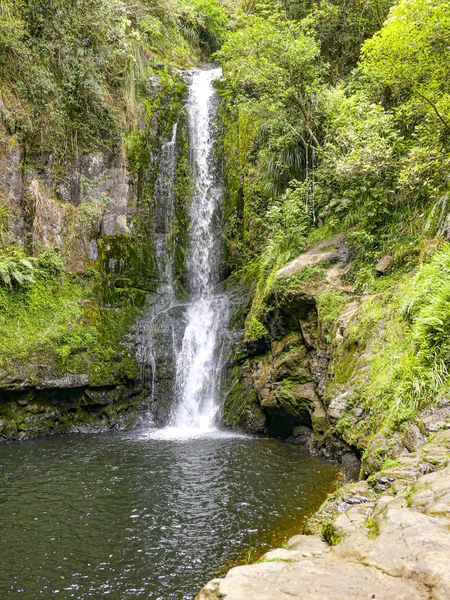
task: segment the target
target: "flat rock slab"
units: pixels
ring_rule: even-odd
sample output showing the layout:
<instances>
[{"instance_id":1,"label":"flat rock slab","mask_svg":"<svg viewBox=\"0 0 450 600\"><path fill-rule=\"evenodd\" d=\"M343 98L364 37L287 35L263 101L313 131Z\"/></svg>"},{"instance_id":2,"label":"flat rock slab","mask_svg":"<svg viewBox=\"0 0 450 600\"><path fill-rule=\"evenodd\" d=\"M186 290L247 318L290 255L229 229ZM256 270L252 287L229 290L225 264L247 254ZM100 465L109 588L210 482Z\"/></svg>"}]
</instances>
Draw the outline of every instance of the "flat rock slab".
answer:
<instances>
[{"instance_id":1,"label":"flat rock slab","mask_svg":"<svg viewBox=\"0 0 450 600\"><path fill-rule=\"evenodd\" d=\"M290 277L301 270L305 267L312 267L324 262L337 262L342 258L340 249L344 242L345 238L344 234L338 234L322 242L313 245L298 257L285 265L276 272L276 277Z\"/></svg>"},{"instance_id":2,"label":"flat rock slab","mask_svg":"<svg viewBox=\"0 0 450 600\"><path fill-rule=\"evenodd\" d=\"M216 589L216 597L228 600L274 600L278 599L327 600L360 600L365 599L388 600L422 600L429 597L425 586L390 576L375 568L356 563L332 561L328 558L305 559L300 563L292 564L280 562L272 562L240 567L231 570L225 579L221 580ZM208 597L199 595L197 600L203 600Z\"/></svg>"}]
</instances>

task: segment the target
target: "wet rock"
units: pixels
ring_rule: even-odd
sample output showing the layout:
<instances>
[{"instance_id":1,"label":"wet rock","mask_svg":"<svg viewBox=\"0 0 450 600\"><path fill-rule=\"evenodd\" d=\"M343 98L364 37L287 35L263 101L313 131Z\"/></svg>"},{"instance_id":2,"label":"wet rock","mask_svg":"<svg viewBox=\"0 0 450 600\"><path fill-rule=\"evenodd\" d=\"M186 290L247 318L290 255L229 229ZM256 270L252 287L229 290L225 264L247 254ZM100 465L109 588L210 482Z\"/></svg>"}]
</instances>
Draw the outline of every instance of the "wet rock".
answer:
<instances>
[{"instance_id":1,"label":"wet rock","mask_svg":"<svg viewBox=\"0 0 450 600\"><path fill-rule=\"evenodd\" d=\"M246 432L255 434L267 432L266 419L260 403L256 390L254 389L251 365L247 362L242 367L238 367L235 371L231 386L225 399L223 420L226 425L235 428L240 428Z\"/></svg>"},{"instance_id":2,"label":"wet rock","mask_svg":"<svg viewBox=\"0 0 450 600\"><path fill-rule=\"evenodd\" d=\"M25 392L20 390L7 391L4 395L7 401L0 403L0 416L2 423L0 435L8 440L37 436L44 436L71 431L94 431L110 429L123 429L133 425L138 410L142 409L145 401L145 390L131 382L129 386L119 384L105 388L85 388L81 383L86 380L84 376L71 375L66 378L50 381L46 384L56 384L52 387L44 387L42 383L38 386Z\"/></svg>"},{"instance_id":3,"label":"wet rock","mask_svg":"<svg viewBox=\"0 0 450 600\"><path fill-rule=\"evenodd\" d=\"M341 459L341 469L344 475L344 480L346 484L352 481L358 481L361 467L361 462L354 453L346 453Z\"/></svg>"},{"instance_id":4,"label":"wet rock","mask_svg":"<svg viewBox=\"0 0 450 600\"><path fill-rule=\"evenodd\" d=\"M293 428L291 437L286 440L288 442L298 446L307 447L310 441L313 436L313 431L309 428L305 426L297 426Z\"/></svg>"},{"instance_id":5,"label":"wet rock","mask_svg":"<svg viewBox=\"0 0 450 600\"><path fill-rule=\"evenodd\" d=\"M111 403L112 399L116 397L121 395L119 390L117 388L107 389L91 389L87 388L89 389L85 389L84 393L87 398L87 403L91 402L94 404L103 405L107 405Z\"/></svg>"},{"instance_id":6,"label":"wet rock","mask_svg":"<svg viewBox=\"0 0 450 600\"><path fill-rule=\"evenodd\" d=\"M271 368L272 372L271 377L273 381L281 381L288 378L294 379L300 383L306 383L311 381L311 375L308 362L307 352L299 335L294 333L285 337L280 341L274 342L272 346L272 361Z\"/></svg>"},{"instance_id":7,"label":"wet rock","mask_svg":"<svg viewBox=\"0 0 450 600\"><path fill-rule=\"evenodd\" d=\"M270 342L270 338L268 335L257 340L245 342L245 356L257 356L265 353L269 351L271 347Z\"/></svg>"},{"instance_id":8,"label":"wet rock","mask_svg":"<svg viewBox=\"0 0 450 600\"><path fill-rule=\"evenodd\" d=\"M322 436L313 436L308 443L308 450L316 456L339 462L341 461L342 457L351 452L351 449L346 444L330 434Z\"/></svg>"},{"instance_id":9,"label":"wet rock","mask_svg":"<svg viewBox=\"0 0 450 600\"><path fill-rule=\"evenodd\" d=\"M298 257L277 271L274 278L282 280L291 277L306 267L314 267L323 263L325 276L316 277L300 285L298 289L289 289L289 295L268 294L264 299L266 309L260 318L269 333L263 340L258 340L258 348L241 347L236 356L235 366L240 367L240 379L245 382L246 394L254 412L256 399L266 418L266 430L273 432L295 440L294 428L303 425L312 428L319 440L308 446L316 454L336 457L349 452L349 446L330 443L332 427L348 410L353 389L352 384L331 391L325 401L325 393L328 384L333 378L333 373L329 368L330 357L336 343L334 332L339 329L343 340L345 328L360 308L360 303L354 301L348 314L343 311L336 328L319 322L318 305L321 292L328 286L350 293L342 279L347 272L348 253L346 248L344 235L338 235L313 245ZM229 402L225 409L225 421L229 422L227 414L229 406L236 406L236 402ZM256 391L256 397L250 393L250 389ZM356 424L358 417L354 414L353 419ZM237 425L240 419L233 419ZM245 410L240 413L245 416Z\"/></svg>"}]
</instances>

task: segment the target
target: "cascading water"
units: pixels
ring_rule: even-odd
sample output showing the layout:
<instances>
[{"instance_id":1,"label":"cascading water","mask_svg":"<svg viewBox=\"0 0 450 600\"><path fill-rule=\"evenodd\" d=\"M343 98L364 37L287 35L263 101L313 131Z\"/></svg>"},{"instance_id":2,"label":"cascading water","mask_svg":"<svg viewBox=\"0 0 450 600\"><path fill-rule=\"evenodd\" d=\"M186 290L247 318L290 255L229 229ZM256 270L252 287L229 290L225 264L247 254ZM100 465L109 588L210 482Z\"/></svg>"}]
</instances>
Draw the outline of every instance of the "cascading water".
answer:
<instances>
[{"instance_id":1,"label":"cascading water","mask_svg":"<svg viewBox=\"0 0 450 600\"><path fill-rule=\"evenodd\" d=\"M218 400L218 374L220 367L219 353L221 340L227 318L227 304L225 298L215 293L219 277L220 246L218 233L220 201L222 194L222 186L217 171L214 154L215 144L216 97L212 82L221 75L220 69L195 71L190 88L187 108L188 112L190 151L194 185L190 213L192 225L189 252L187 263L189 287L191 298L186 317L187 324L181 346L176 358L175 407L171 416L170 426L186 430L192 429L206 431L214 428L220 407Z\"/></svg>"},{"instance_id":2,"label":"cascading water","mask_svg":"<svg viewBox=\"0 0 450 600\"><path fill-rule=\"evenodd\" d=\"M162 145L158 168L159 174L155 184L155 229L154 233L155 245L155 254L158 271L159 284L157 292L152 298L152 303L144 319L139 322L137 330L137 359L141 367L141 379L145 387L151 389L149 409L154 399L157 387L166 377L161 377L162 373L158 371L158 363L170 364L173 360L173 338L174 321L169 313L176 304L176 298L173 267L174 261L174 253L169 240L174 223L177 156L177 123L173 126L171 139L167 139Z\"/></svg>"},{"instance_id":3,"label":"cascading water","mask_svg":"<svg viewBox=\"0 0 450 600\"><path fill-rule=\"evenodd\" d=\"M172 138L163 144L160 161L159 175L155 185L155 196L158 200L156 219L155 243L156 255L160 280L159 293L171 298L175 296L173 266L173 250L169 250L168 238L173 227L175 207L174 209L177 156L176 147L177 123L175 123L172 130Z\"/></svg>"},{"instance_id":4,"label":"cascading water","mask_svg":"<svg viewBox=\"0 0 450 600\"><path fill-rule=\"evenodd\" d=\"M141 324L139 338L141 365L152 373L152 392L149 408L157 423L161 421L162 406L170 395L173 400L167 427L151 434L158 437L180 437L202 434L216 429L220 403L218 391L221 366L221 353L227 319L227 298L217 293L220 271L220 238L222 183L215 156L217 106L218 100L212 83L221 75L221 69L195 70L190 86L187 105L189 150L193 182L193 190L190 202L190 235L186 261L186 276L189 301L187 305L177 299L174 269L174 257L169 248L169 236L173 226L177 152L176 147L176 126L171 140L163 145L160 157L159 175L155 188L155 197L157 202L155 236L156 250L160 284L146 317ZM171 386L169 371L176 378Z\"/></svg>"}]
</instances>

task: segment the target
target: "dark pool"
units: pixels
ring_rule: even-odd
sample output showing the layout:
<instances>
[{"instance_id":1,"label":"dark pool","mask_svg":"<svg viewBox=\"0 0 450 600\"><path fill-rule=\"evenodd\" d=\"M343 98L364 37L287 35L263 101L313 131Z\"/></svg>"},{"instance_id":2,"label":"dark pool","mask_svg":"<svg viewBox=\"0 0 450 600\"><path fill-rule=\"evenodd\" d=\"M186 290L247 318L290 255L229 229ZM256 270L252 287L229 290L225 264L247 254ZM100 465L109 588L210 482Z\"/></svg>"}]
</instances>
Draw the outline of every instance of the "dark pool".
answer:
<instances>
[{"instance_id":1,"label":"dark pool","mask_svg":"<svg viewBox=\"0 0 450 600\"><path fill-rule=\"evenodd\" d=\"M293 533L293 526L300 527L305 516L317 507L334 485L337 468L277 440L237 437L220 434L188 439L154 439L147 433L135 432L130 434L78 435L34 440L0 445L0 598L112 598L191 599L202 585L248 553L252 556Z\"/></svg>"}]
</instances>

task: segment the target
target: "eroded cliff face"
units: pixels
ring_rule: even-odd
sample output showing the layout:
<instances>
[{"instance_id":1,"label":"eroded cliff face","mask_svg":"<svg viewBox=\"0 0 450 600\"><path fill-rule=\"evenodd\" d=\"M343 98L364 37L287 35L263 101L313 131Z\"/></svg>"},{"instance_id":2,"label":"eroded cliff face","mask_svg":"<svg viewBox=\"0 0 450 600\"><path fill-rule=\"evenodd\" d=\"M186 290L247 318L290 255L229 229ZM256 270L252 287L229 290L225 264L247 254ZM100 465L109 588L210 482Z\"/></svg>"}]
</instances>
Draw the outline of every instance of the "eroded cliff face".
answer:
<instances>
[{"instance_id":1,"label":"eroded cliff face","mask_svg":"<svg viewBox=\"0 0 450 600\"><path fill-rule=\"evenodd\" d=\"M265 298L261 321L268 334L259 339L244 341L235 356L232 385L225 404L225 421L232 426L242 427L251 433L265 433L308 445L312 451L329 456L338 457L351 451L349 447L341 443L334 437L325 394L329 379L329 365L332 354L332 339L334 324L321 320L319 307L321 298L327 289L337 290L345 302L352 297L352 290L341 282L340 274L346 270L346 252L343 236L336 236L324 242L314 245L303 255L277 272L275 276L275 290ZM306 275L298 285L289 285L302 273Z\"/></svg>"},{"instance_id":2,"label":"eroded cliff face","mask_svg":"<svg viewBox=\"0 0 450 600\"><path fill-rule=\"evenodd\" d=\"M351 265L344 235L337 235L312 246L296 259L277 271L271 291L264 298L257 317L263 326L261 336L243 341L236 350L232 370L232 384L225 403L224 420L229 425L249 432L273 435L308 447L311 452L342 461L350 476L369 475L379 470L388 461L418 450L431 435L446 425L450 419L449 403L442 399L433 406L411 408L411 413L397 418L392 402L386 406L393 416L386 417L381 406L373 401L369 387L380 364L378 358L390 342L389 352L402 342L402 328L397 329L393 341L389 336L398 325L394 318L398 310L393 298L395 286L377 295L358 294L348 283L346 276ZM362 472L359 462L362 457Z\"/></svg>"},{"instance_id":3,"label":"eroded cliff face","mask_svg":"<svg viewBox=\"0 0 450 600\"><path fill-rule=\"evenodd\" d=\"M137 178L130 173L127 157L122 151L88 154L82 154L79 158L71 160L56 169L51 155L44 157L25 157L21 146L11 137L4 146L0 162L0 194L10 208L9 222L10 227L5 236L4 243L39 248L51 247L61 249L67 253L68 267L84 270L89 263L97 261L99 254L97 244L97 237L133 233L132 218L136 210ZM87 203L91 214L87 214Z\"/></svg>"},{"instance_id":4,"label":"eroded cliff face","mask_svg":"<svg viewBox=\"0 0 450 600\"><path fill-rule=\"evenodd\" d=\"M141 104L137 129L126 135L123 144L115 148L99 148L93 151L79 148L71 158L56 164L52 155L28 156L16 136L6 137L0 149L0 198L7 207L7 218L2 243L9 248L22 248L28 256L37 256L49 249L63 262L64 270L47 281L38 282L35 292L20 292L24 314L33 315L24 327L33 328L30 344L18 342L0 347L0 439L14 439L77 429L118 427L135 422L134 413L147 405L151 383L140 375L142 370L136 358L136 323L148 295L157 291L158 279L154 240L156 203L154 192L160 148L170 134L174 120L179 118L185 87L182 73L174 69L171 85L162 86L157 77L149 78L147 104ZM20 333L20 315L6 312L1 325L14 338L13 328ZM55 306L54 320L47 302L53 295ZM48 333L49 329L58 327L63 322L58 333ZM177 243L177 232L173 232L173 244ZM181 256L178 266L180 273L183 268ZM183 208L176 214L184 218ZM184 151L180 153L180 160L185 160Z\"/></svg>"}]
</instances>

